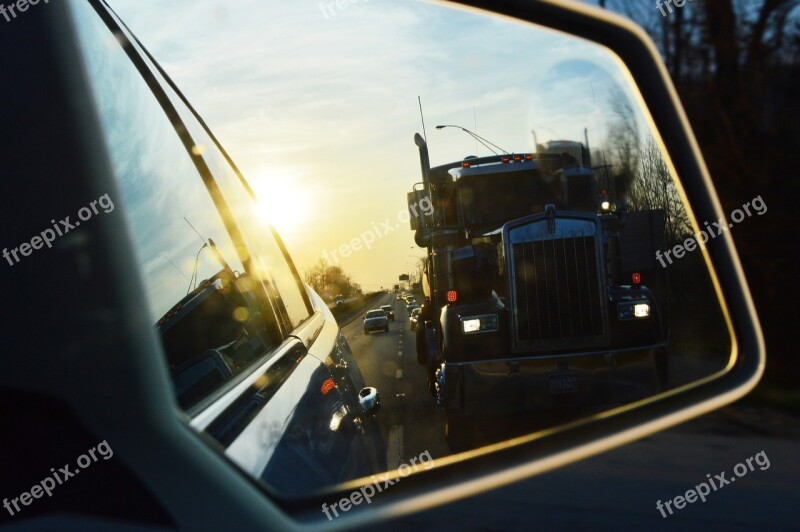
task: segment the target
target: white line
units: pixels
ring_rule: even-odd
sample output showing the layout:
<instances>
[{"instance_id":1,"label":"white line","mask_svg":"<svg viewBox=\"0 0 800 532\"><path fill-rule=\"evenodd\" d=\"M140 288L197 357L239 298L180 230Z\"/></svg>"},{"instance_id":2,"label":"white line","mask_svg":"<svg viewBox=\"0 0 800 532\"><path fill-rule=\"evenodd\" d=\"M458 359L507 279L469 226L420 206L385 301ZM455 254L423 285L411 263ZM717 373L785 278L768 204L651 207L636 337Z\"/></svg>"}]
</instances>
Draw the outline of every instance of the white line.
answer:
<instances>
[{"instance_id":1,"label":"white line","mask_svg":"<svg viewBox=\"0 0 800 532\"><path fill-rule=\"evenodd\" d=\"M397 470L402 462L403 444L403 425L393 425L390 429L387 446L387 466L390 471Z\"/></svg>"},{"instance_id":2,"label":"white line","mask_svg":"<svg viewBox=\"0 0 800 532\"><path fill-rule=\"evenodd\" d=\"M403 351L401 350L398 351L398 356L401 357L403 356Z\"/></svg>"},{"instance_id":3,"label":"white line","mask_svg":"<svg viewBox=\"0 0 800 532\"><path fill-rule=\"evenodd\" d=\"M401 369L397 369L396 374L396 379L401 379L403 375L403 370Z\"/></svg>"}]
</instances>

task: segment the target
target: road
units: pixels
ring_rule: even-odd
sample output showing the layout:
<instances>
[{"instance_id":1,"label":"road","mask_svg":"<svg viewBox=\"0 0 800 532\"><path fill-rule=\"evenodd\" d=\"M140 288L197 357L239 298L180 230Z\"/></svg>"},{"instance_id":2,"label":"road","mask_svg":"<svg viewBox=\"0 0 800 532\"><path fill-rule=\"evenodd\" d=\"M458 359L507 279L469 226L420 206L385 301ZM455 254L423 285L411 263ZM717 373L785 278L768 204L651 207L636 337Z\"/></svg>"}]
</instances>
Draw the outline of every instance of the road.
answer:
<instances>
[{"instance_id":1,"label":"road","mask_svg":"<svg viewBox=\"0 0 800 532\"><path fill-rule=\"evenodd\" d=\"M444 438L446 419L443 409L438 408L428 392L424 367L416 363L415 333L410 327L405 302L396 299L396 294L388 293L378 299L342 327L367 384L377 388L381 396L382 410L378 417L382 432L388 447L388 467L392 469L427 450L434 458L452 454ZM580 418L596 413L591 409L575 410L569 414L563 411L543 412L522 419L518 416L492 416L491 432L481 431L474 434L470 446L476 447L549 428L574 418ZM670 354L669 382L671 386L680 385L710 374L725 366L722 360L685 355L681 349L673 349ZM396 319L390 322L390 332L363 334L362 320L367 311L387 304L393 307Z\"/></svg>"},{"instance_id":2,"label":"road","mask_svg":"<svg viewBox=\"0 0 800 532\"><path fill-rule=\"evenodd\" d=\"M387 444L387 458L389 471L394 469L427 450L433 458L450 454L444 438L445 417L443 411L436 406L427 389L424 367L417 364L415 357L415 333L410 328L405 304L390 293L373 304L370 309L388 304L394 307L395 320L390 322L390 332L364 335L362 319L367 310L342 329L358 363L367 385L377 387L381 398L381 411L378 416L382 433Z\"/></svg>"}]
</instances>

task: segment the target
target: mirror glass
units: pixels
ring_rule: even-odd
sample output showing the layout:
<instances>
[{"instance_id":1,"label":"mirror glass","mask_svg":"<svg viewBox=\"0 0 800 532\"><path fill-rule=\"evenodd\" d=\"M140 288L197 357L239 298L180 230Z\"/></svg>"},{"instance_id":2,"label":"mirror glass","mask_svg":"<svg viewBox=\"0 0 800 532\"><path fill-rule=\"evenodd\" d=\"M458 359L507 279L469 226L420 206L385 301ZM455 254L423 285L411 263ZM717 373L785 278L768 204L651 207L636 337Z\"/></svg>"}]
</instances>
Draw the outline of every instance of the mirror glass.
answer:
<instances>
[{"instance_id":1,"label":"mirror glass","mask_svg":"<svg viewBox=\"0 0 800 532\"><path fill-rule=\"evenodd\" d=\"M302 401L290 417L273 416L254 443L225 441L227 454L248 472L285 494L294 496L385 471L400 477L433 467L441 458L628 405L722 372L731 361L731 340L701 245L719 234L714 220L693 221L668 157L625 66L604 47L529 24L426 2L245 2L234 5L202 0L188 7L165 0L145 9L134 0L109 0L111 5L155 56L214 131L259 196L259 214L278 230L303 280L318 293L342 329L336 348L343 358L330 371L348 371L350 398L316 410ZM276 394L246 408L277 412L291 396ZM290 352L293 362L282 369L286 379L299 379L306 367ZM354 417L361 395L371 410ZM282 478L304 479L283 490ZM758 215L763 206L752 204L746 216ZM325 436L312 433L324 424ZM339 471L329 464L348 464Z\"/></svg>"}]
</instances>

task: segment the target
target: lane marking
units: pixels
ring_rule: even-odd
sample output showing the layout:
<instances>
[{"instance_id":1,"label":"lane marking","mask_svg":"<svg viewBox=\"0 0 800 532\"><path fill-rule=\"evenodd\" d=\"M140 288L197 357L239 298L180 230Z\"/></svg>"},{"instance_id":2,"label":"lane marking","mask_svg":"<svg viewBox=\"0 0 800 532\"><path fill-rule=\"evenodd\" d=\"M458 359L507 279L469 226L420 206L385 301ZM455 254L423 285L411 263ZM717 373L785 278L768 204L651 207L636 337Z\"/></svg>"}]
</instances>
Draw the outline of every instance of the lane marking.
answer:
<instances>
[{"instance_id":1,"label":"lane marking","mask_svg":"<svg viewBox=\"0 0 800 532\"><path fill-rule=\"evenodd\" d=\"M396 374L396 379L401 379L403 375L403 370L401 369L397 369Z\"/></svg>"},{"instance_id":2,"label":"lane marking","mask_svg":"<svg viewBox=\"0 0 800 532\"><path fill-rule=\"evenodd\" d=\"M393 425L390 429L387 446L387 466L390 471L398 469L402 462L403 448L403 425Z\"/></svg>"}]
</instances>

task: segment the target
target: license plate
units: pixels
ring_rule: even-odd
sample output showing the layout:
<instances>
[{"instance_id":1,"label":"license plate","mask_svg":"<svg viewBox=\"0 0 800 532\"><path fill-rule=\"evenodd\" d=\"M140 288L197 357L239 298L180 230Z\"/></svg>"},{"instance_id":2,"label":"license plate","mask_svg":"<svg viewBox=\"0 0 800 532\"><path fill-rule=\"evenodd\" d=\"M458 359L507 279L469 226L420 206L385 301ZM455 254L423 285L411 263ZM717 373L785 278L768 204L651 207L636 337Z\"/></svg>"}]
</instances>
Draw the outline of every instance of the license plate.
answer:
<instances>
[{"instance_id":1,"label":"license plate","mask_svg":"<svg viewBox=\"0 0 800 532\"><path fill-rule=\"evenodd\" d=\"M575 374L568 373L566 374L554 374L549 377L549 387L551 393L563 393L575 391L577 387L577 379Z\"/></svg>"}]
</instances>

